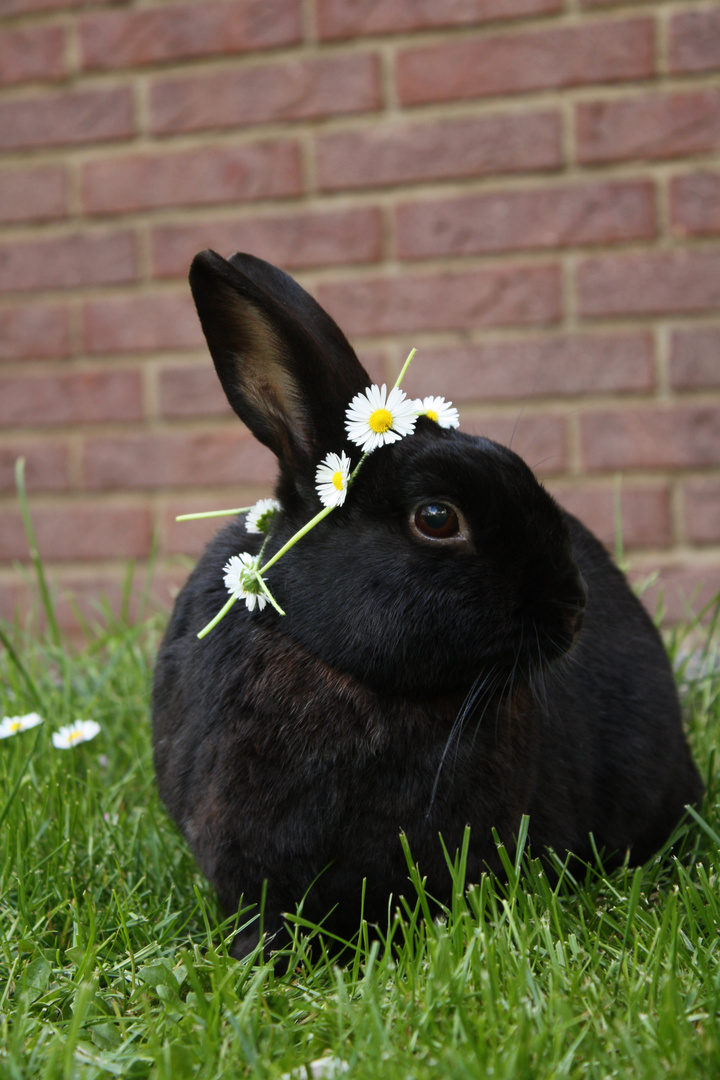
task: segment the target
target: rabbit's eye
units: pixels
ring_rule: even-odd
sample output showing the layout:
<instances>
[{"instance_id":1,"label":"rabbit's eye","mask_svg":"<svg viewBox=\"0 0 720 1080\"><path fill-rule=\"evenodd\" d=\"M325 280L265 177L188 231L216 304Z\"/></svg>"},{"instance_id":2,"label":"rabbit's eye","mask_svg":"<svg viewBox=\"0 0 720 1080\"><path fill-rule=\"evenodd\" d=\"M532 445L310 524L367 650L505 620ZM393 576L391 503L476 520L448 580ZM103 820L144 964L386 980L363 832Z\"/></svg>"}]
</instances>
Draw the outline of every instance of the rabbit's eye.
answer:
<instances>
[{"instance_id":1,"label":"rabbit's eye","mask_svg":"<svg viewBox=\"0 0 720 1080\"><path fill-rule=\"evenodd\" d=\"M441 503L430 503L419 507L415 515L415 525L419 532L425 536L436 539L443 539L455 536L459 533L459 523L457 514L451 506Z\"/></svg>"}]
</instances>

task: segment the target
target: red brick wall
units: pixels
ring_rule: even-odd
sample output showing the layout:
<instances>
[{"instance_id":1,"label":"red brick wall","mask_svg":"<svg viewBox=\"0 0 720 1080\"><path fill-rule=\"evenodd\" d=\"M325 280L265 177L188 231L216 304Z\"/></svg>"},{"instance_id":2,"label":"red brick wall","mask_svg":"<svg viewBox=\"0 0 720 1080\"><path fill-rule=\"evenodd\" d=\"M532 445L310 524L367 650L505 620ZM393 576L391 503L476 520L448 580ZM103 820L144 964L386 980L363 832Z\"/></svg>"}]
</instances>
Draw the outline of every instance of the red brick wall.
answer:
<instances>
[{"instance_id":1,"label":"red brick wall","mask_svg":"<svg viewBox=\"0 0 720 1080\"><path fill-rule=\"evenodd\" d=\"M57 580L87 605L101 588L117 599L127 558L145 564L157 534L159 590L181 578L212 526L174 524L177 512L250 502L270 490L274 461L229 414L206 353L185 280L189 259L201 247L250 250L292 271L338 317L377 379L391 380L411 345L420 348L406 389L452 396L468 429L510 441L565 503L612 544L617 477L622 473L622 519L626 545L636 571L661 570L673 616L696 587L707 598L720 581L720 2L676 0L199 0L126 3L73 0L0 0L0 612L8 616L22 589L12 563L27 551L13 495L13 461L25 454L40 547Z\"/></svg>"}]
</instances>

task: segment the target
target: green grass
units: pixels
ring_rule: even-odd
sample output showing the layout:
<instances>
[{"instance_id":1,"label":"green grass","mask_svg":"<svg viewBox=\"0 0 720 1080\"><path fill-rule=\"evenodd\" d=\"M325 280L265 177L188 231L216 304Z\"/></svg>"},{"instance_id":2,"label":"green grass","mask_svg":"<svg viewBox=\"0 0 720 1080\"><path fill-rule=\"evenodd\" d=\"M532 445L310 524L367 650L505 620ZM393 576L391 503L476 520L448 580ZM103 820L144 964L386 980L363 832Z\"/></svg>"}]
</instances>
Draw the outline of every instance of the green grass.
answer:
<instances>
[{"instance_id":1,"label":"green grass","mask_svg":"<svg viewBox=\"0 0 720 1080\"><path fill-rule=\"evenodd\" d=\"M369 943L362 931L344 967L307 945L313 931L299 920L287 974L279 974L259 955L239 964L227 957L232 926L221 922L215 900L158 800L153 779L149 722L150 680L162 620L152 616L133 626L104 614L104 629L88 628L85 648L69 649L51 620L44 635L5 626L0 657L0 715L40 711L44 725L0 742L0 1076L13 1078L280 1077L328 1054L348 1064L350 1077L414 1078L537 1077L716 1077L720 1075L720 791L715 753L720 725L720 672L713 630L691 653L682 629L670 641L694 752L709 786L702 817L692 823L678 854L608 876L590 868L584 880L551 886L538 863L519 857L504 884L488 876L464 891L462 854L454 861L455 900L445 920L430 919L420 879L381 942ZM96 718L103 727L97 739L64 752L52 748L51 731L77 717Z\"/></svg>"}]
</instances>

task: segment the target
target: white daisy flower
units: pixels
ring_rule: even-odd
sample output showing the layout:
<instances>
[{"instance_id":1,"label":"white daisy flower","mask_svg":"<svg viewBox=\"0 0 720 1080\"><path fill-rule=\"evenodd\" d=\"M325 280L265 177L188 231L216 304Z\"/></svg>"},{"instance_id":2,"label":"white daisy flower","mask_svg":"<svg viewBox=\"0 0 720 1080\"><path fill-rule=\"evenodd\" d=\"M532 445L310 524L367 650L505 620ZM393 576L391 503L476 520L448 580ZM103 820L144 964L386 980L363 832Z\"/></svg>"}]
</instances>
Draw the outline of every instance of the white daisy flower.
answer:
<instances>
[{"instance_id":1,"label":"white daisy flower","mask_svg":"<svg viewBox=\"0 0 720 1080\"><path fill-rule=\"evenodd\" d=\"M247 609L253 611L257 604L258 610L262 610L267 602L266 596L262 593L258 579L255 575L259 568L259 562L257 557L245 552L231 558L224 567L224 583L230 594L237 599L244 599Z\"/></svg>"},{"instance_id":2,"label":"white daisy flower","mask_svg":"<svg viewBox=\"0 0 720 1080\"><path fill-rule=\"evenodd\" d=\"M43 722L43 717L36 713L32 713L20 716L3 717L0 723L0 739L4 739L16 734L34 727Z\"/></svg>"},{"instance_id":3,"label":"white daisy flower","mask_svg":"<svg viewBox=\"0 0 720 1080\"><path fill-rule=\"evenodd\" d=\"M363 392L356 395L347 410L345 426L349 438L366 452L370 452L383 445L394 442L413 432L417 418L416 403L408 398L398 387L393 387L388 394L384 383L381 389L374 384Z\"/></svg>"},{"instance_id":4,"label":"white daisy flower","mask_svg":"<svg viewBox=\"0 0 720 1080\"><path fill-rule=\"evenodd\" d=\"M262 534L269 533L272 521L275 516L281 509L280 503L274 499L262 499L256 502L248 513L246 519L246 529L247 533Z\"/></svg>"},{"instance_id":5,"label":"white daisy flower","mask_svg":"<svg viewBox=\"0 0 720 1080\"><path fill-rule=\"evenodd\" d=\"M430 396L416 402L418 414L427 416L444 428L459 428L459 417L457 409L453 407L451 402L446 402L444 397Z\"/></svg>"},{"instance_id":6,"label":"white daisy flower","mask_svg":"<svg viewBox=\"0 0 720 1080\"><path fill-rule=\"evenodd\" d=\"M316 469L316 486L320 499L324 506L342 507L346 497L351 463L349 458L343 451L340 456L334 453L328 453L322 463Z\"/></svg>"},{"instance_id":7,"label":"white daisy flower","mask_svg":"<svg viewBox=\"0 0 720 1080\"><path fill-rule=\"evenodd\" d=\"M73 723L65 726L52 734L53 745L58 749L68 749L79 743L89 741L95 737L100 731L100 725L94 720L78 720Z\"/></svg>"}]
</instances>

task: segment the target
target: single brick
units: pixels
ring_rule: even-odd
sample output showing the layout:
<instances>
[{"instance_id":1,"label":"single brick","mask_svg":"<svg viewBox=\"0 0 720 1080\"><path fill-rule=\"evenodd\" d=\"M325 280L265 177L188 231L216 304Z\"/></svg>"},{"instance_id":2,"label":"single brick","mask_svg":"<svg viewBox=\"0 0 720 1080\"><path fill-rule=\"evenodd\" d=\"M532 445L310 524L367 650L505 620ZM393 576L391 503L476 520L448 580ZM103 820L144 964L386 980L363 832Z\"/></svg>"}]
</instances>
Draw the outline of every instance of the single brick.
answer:
<instances>
[{"instance_id":1,"label":"single brick","mask_svg":"<svg viewBox=\"0 0 720 1080\"><path fill-rule=\"evenodd\" d=\"M703 544L720 542L720 481L713 479L688 481L685 485L684 497L685 513L685 528L688 538L693 542Z\"/></svg>"},{"instance_id":2,"label":"single brick","mask_svg":"<svg viewBox=\"0 0 720 1080\"><path fill-rule=\"evenodd\" d=\"M669 62L671 71L679 73L690 73L717 70L720 66L720 9L711 9L677 13L671 18L669 37Z\"/></svg>"},{"instance_id":3,"label":"single brick","mask_svg":"<svg viewBox=\"0 0 720 1080\"><path fill-rule=\"evenodd\" d=\"M462 39L400 51L397 60L398 94L403 105L467 99L551 88L568 87L650 77L654 71L654 30L652 19L638 18L569 27L480 37L472 40Z\"/></svg>"},{"instance_id":4,"label":"single brick","mask_svg":"<svg viewBox=\"0 0 720 1080\"><path fill-rule=\"evenodd\" d=\"M396 33L434 28L480 24L487 21L516 19L553 13L562 10L562 0L445 0L441 5L434 0L366 0L362 3L352 0L319 0L317 17L320 39L354 38L365 35Z\"/></svg>"},{"instance_id":5,"label":"single brick","mask_svg":"<svg viewBox=\"0 0 720 1080\"><path fill-rule=\"evenodd\" d=\"M381 103L379 58L371 52L341 56L324 56L305 60L279 61L212 75L158 79L151 85L151 128L156 135L208 129L233 128L242 125L315 118L377 110Z\"/></svg>"},{"instance_id":6,"label":"single brick","mask_svg":"<svg viewBox=\"0 0 720 1080\"><path fill-rule=\"evenodd\" d=\"M582 521L603 543L611 552L615 550L618 511L623 546L627 548L666 548L672 544L672 532L670 502L670 490L668 486L629 486L623 483L619 489L619 506L618 501L618 489L615 485L605 484L582 487L564 487L552 489L552 493L563 507Z\"/></svg>"},{"instance_id":7,"label":"single brick","mask_svg":"<svg viewBox=\"0 0 720 1080\"><path fill-rule=\"evenodd\" d=\"M15 492L15 464L18 458L23 457L26 461L25 478L28 491L60 491L69 488L68 459L68 446L64 440L45 440L29 438L0 442L0 492Z\"/></svg>"},{"instance_id":8,"label":"single brick","mask_svg":"<svg viewBox=\"0 0 720 1080\"><path fill-rule=\"evenodd\" d=\"M0 223L32 222L61 218L67 215L67 186L65 169L49 165L35 168L23 168L9 169L0 173Z\"/></svg>"},{"instance_id":9,"label":"single brick","mask_svg":"<svg viewBox=\"0 0 720 1080\"><path fill-rule=\"evenodd\" d=\"M318 182L321 190L359 189L432 180L492 175L559 168L562 162L560 114L551 110L435 121L423 124L374 125L370 129L319 135L317 139L317 164Z\"/></svg>"},{"instance_id":10,"label":"single brick","mask_svg":"<svg viewBox=\"0 0 720 1080\"><path fill-rule=\"evenodd\" d=\"M138 269L135 237L130 231L99 234L78 233L46 240L22 241L0 245L0 292L29 290L73 288L84 285L125 283L136 280Z\"/></svg>"},{"instance_id":11,"label":"single brick","mask_svg":"<svg viewBox=\"0 0 720 1080\"><path fill-rule=\"evenodd\" d=\"M635 255L612 255L583 260L578 267L577 280L579 310L582 315L592 317L700 312L720 308L720 250L705 249L674 252L657 252Z\"/></svg>"},{"instance_id":12,"label":"single brick","mask_svg":"<svg viewBox=\"0 0 720 1080\"><path fill-rule=\"evenodd\" d=\"M413 367L413 392L420 397L437 392L438 372L442 372L442 393L456 403L464 401L477 401L650 391L654 385L653 340L647 332L563 335L437 347L424 346L422 350L423 363Z\"/></svg>"},{"instance_id":13,"label":"single brick","mask_svg":"<svg viewBox=\"0 0 720 1080\"><path fill-rule=\"evenodd\" d=\"M149 352L166 350L195 349L202 346L205 342L189 290L185 289L180 293L136 296L87 302L83 309L83 338L85 351L91 354Z\"/></svg>"},{"instance_id":14,"label":"single brick","mask_svg":"<svg viewBox=\"0 0 720 1080\"><path fill-rule=\"evenodd\" d=\"M495 414L478 414L462 418L461 429L469 434L481 436L510 447L523 458L534 472L544 476L562 474L567 468L565 419L553 414L531 414L525 411L519 418L517 411L503 416Z\"/></svg>"},{"instance_id":15,"label":"single brick","mask_svg":"<svg viewBox=\"0 0 720 1080\"><path fill-rule=\"evenodd\" d=\"M48 561L82 561L89 560L143 558L149 554L151 539L151 521L149 508L77 503L73 501L60 507L33 507L33 524L41 557ZM20 512L5 511L0 520L0 562L28 558L28 546Z\"/></svg>"},{"instance_id":16,"label":"single brick","mask_svg":"<svg viewBox=\"0 0 720 1080\"><path fill-rule=\"evenodd\" d=\"M720 388L720 327L712 326L703 328L681 329L673 331L671 339L671 382L674 390L695 390Z\"/></svg>"},{"instance_id":17,"label":"single brick","mask_svg":"<svg viewBox=\"0 0 720 1080\"><path fill-rule=\"evenodd\" d=\"M232 203L301 195L302 189L300 147L295 141L271 141L232 147L218 147L169 153L106 158L84 164L81 182L83 208L89 213L121 213L151 208L206 205L222 202Z\"/></svg>"},{"instance_id":18,"label":"single brick","mask_svg":"<svg viewBox=\"0 0 720 1080\"><path fill-rule=\"evenodd\" d=\"M681 235L702 236L720 234L720 173L705 172L676 178L671 182L671 218L674 231Z\"/></svg>"},{"instance_id":19,"label":"single brick","mask_svg":"<svg viewBox=\"0 0 720 1080\"><path fill-rule=\"evenodd\" d=\"M583 165L632 159L657 160L714 151L720 147L720 90L699 90L681 93L648 94L616 100L578 104L576 111L576 135L578 159Z\"/></svg>"},{"instance_id":20,"label":"single brick","mask_svg":"<svg viewBox=\"0 0 720 1080\"><path fill-rule=\"evenodd\" d=\"M111 421L133 421L143 419L142 389L139 373L134 371L116 371L112 372L89 372L32 376L10 376L0 379L0 425L33 427L59 424L100 424Z\"/></svg>"},{"instance_id":21,"label":"single brick","mask_svg":"<svg viewBox=\"0 0 720 1080\"><path fill-rule=\"evenodd\" d=\"M160 414L171 419L214 416L231 416L232 412L213 365L208 362L200 366L177 366L164 368L159 374L159 390Z\"/></svg>"},{"instance_id":22,"label":"single brick","mask_svg":"<svg viewBox=\"0 0 720 1080\"><path fill-rule=\"evenodd\" d=\"M31 12L41 12L56 11L71 8L79 8L89 6L98 6L97 0L1 0L0 11L3 16L20 15L25 15ZM128 0L101 0L108 5L124 3Z\"/></svg>"},{"instance_id":23,"label":"single brick","mask_svg":"<svg viewBox=\"0 0 720 1080\"><path fill-rule=\"evenodd\" d=\"M204 510L223 510L232 505L243 506L250 506L260 497L265 497L271 494L271 488L267 484L264 490L255 486L248 489L234 489L229 501L228 495L220 496L214 494L203 498L187 495L183 498L174 498L163 508L162 519L162 539L161 546L164 553L174 555L181 554L197 557L211 538L231 521L230 517L180 522L175 521L176 516L191 512L196 508ZM193 510L189 509L191 502Z\"/></svg>"},{"instance_id":24,"label":"single brick","mask_svg":"<svg viewBox=\"0 0 720 1080\"><path fill-rule=\"evenodd\" d=\"M209 433L168 433L86 439L83 456L83 473L85 486L90 489L131 489L182 488L213 485L268 484L274 481L278 465L273 454L248 434L235 430Z\"/></svg>"},{"instance_id":25,"label":"single brick","mask_svg":"<svg viewBox=\"0 0 720 1080\"><path fill-rule=\"evenodd\" d=\"M46 81L61 78L65 75L65 30L59 26L29 26L24 28L8 29L0 34L0 86L4 86L37 80Z\"/></svg>"},{"instance_id":26,"label":"single brick","mask_svg":"<svg viewBox=\"0 0 720 1080\"><path fill-rule=\"evenodd\" d=\"M15 361L29 359L50 359L66 357L69 353L69 337L67 313L64 308L52 305L20 305L0 308L0 361Z\"/></svg>"},{"instance_id":27,"label":"single brick","mask_svg":"<svg viewBox=\"0 0 720 1080\"><path fill-rule=\"evenodd\" d=\"M161 277L186 276L192 258L200 249L211 248L227 255L235 251L251 252L274 264L289 268L373 262L382 257L382 221L379 209L367 207L350 210L296 213L279 216L255 216L236 220L215 221L185 226L171 226L155 229L152 234L152 261L155 275Z\"/></svg>"},{"instance_id":28,"label":"single brick","mask_svg":"<svg viewBox=\"0 0 720 1080\"><path fill-rule=\"evenodd\" d=\"M83 67L93 69L112 69L265 49L297 43L301 38L300 0L234 0L234 2L217 2L170 4L143 10L125 10L85 17L79 25Z\"/></svg>"},{"instance_id":29,"label":"single brick","mask_svg":"<svg viewBox=\"0 0 720 1080\"><path fill-rule=\"evenodd\" d=\"M365 336L413 331L470 328L480 326L544 323L557 322L561 313L560 279L557 265L531 267L515 266L470 271L360 279L321 284L316 291L317 299L333 316L347 334Z\"/></svg>"},{"instance_id":30,"label":"single brick","mask_svg":"<svg viewBox=\"0 0 720 1080\"><path fill-rule=\"evenodd\" d=\"M130 88L125 87L104 90L87 90L58 92L13 99L0 103L0 150L16 150L51 146L74 145L129 138L134 133L133 104Z\"/></svg>"},{"instance_id":31,"label":"single brick","mask_svg":"<svg viewBox=\"0 0 720 1080\"><path fill-rule=\"evenodd\" d=\"M416 201L399 205L396 214L398 255L404 259L478 254L538 248L555 248L654 238L656 230L654 185L649 181L590 183L535 190L507 191L451 198Z\"/></svg>"},{"instance_id":32,"label":"single brick","mask_svg":"<svg viewBox=\"0 0 720 1080\"><path fill-rule=\"evenodd\" d=\"M582 452L586 467L591 471L628 469L697 468L720 465L720 406L692 406L655 407L607 410L586 413L580 417Z\"/></svg>"}]
</instances>

